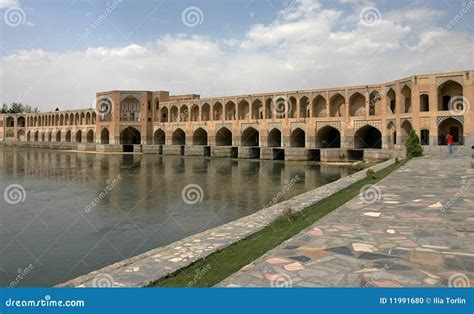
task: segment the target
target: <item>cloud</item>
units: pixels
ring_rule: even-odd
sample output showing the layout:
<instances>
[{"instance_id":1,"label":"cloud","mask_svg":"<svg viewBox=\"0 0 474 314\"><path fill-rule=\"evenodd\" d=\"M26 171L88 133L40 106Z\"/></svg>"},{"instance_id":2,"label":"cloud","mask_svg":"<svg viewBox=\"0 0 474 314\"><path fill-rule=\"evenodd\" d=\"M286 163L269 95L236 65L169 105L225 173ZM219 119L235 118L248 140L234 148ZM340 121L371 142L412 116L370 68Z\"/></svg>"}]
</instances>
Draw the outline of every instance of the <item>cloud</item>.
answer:
<instances>
[{"instance_id":1,"label":"cloud","mask_svg":"<svg viewBox=\"0 0 474 314\"><path fill-rule=\"evenodd\" d=\"M0 9L5 8L19 6L18 1L19 0L0 0Z\"/></svg>"},{"instance_id":2,"label":"cloud","mask_svg":"<svg viewBox=\"0 0 474 314\"><path fill-rule=\"evenodd\" d=\"M458 29L447 34L435 23L443 13L426 7L401 8L390 12L381 12L381 19L376 26L369 27L360 23L359 17L361 6L349 0L343 0L347 5L336 9L323 7L318 1L306 0L298 2L290 2L287 7L275 12L275 19L271 23L251 25L242 37L222 38L218 39L200 35L168 34L160 36L152 42L131 44L124 47L91 47L83 51L54 52L39 49L18 51L0 59L1 102L10 102L20 99L45 111L58 107L64 109L85 108L91 105L97 91L116 89L169 90L171 94L198 93L204 97L339 86L384 82L415 74L444 71L472 69L474 64L472 45L472 32ZM427 25L418 28L420 21Z\"/></svg>"}]
</instances>

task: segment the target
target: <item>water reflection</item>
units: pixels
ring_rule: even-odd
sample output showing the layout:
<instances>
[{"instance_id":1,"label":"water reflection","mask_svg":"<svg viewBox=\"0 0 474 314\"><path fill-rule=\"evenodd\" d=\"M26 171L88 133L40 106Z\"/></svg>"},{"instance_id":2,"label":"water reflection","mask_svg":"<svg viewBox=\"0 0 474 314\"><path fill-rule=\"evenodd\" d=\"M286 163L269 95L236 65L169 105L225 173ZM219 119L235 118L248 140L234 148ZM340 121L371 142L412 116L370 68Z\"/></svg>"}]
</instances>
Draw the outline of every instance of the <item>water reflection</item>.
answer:
<instances>
[{"instance_id":1,"label":"water reflection","mask_svg":"<svg viewBox=\"0 0 474 314\"><path fill-rule=\"evenodd\" d=\"M1 180L0 187L3 191L9 184L21 184L26 192L25 201L16 205L8 204L3 198L0 213L0 286L8 286L16 277L18 270L31 264L35 267L17 286L47 286L56 284L120 260L175 241L187 236L228 222L250 214L260 209L276 195L288 181L296 177L300 178L284 197L288 198L333 181L349 174L348 168L307 163L285 163L281 161L236 160L203 158L164 157L155 155L111 155L67 152L52 150L9 148L0 148ZM180 194L187 184L198 184L204 192L202 201L194 205L187 205Z\"/></svg>"}]
</instances>

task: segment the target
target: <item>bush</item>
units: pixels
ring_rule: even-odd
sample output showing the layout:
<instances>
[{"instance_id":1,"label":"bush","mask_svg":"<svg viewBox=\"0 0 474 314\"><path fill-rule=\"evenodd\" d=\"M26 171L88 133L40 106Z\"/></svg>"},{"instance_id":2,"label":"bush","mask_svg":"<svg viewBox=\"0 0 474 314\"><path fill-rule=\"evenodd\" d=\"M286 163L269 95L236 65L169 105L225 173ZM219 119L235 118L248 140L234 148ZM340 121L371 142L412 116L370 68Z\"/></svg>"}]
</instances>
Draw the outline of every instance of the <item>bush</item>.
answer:
<instances>
[{"instance_id":1,"label":"bush","mask_svg":"<svg viewBox=\"0 0 474 314\"><path fill-rule=\"evenodd\" d=\"M422 155L423 151L422 147L421 147L419 138L413 129L412 129L409 134L405 142L406 152L407 157L418 157Z\"/></svg>"},{"instance_id":2,"label":"bush","mask_svg":"<svg viewBox=\"0 0 474 314\"><path fill-rule=\"evenodd\" d=\"M369 168L366 172L366 176L370 179L372 180L377 179L377 177L374 170L370 169Z\"/></svg>"},{"instance_id":3,"label":"bush","mask_svg":"<svg viewBox=\"0 0 474 314\"><path fill-rule=\"evenodd\" d=\"M295 220L297 216L297 213L291 208L285 208L282 212L280 216L281 219L285 219L291 222Z\"/></svg>"}]
</instances>

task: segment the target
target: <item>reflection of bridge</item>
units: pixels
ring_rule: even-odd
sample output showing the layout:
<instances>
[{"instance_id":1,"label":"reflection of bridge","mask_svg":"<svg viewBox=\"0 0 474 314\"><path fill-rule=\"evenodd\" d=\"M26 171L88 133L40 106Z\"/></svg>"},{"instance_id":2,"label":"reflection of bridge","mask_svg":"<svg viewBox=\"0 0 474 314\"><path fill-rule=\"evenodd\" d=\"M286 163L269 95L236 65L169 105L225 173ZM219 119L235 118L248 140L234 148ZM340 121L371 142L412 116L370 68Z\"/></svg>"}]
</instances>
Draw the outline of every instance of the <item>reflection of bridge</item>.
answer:
<instances>
[{"instance_id":1,"label":"reflection of bridge","mask_svg":"<svg viewBox=\"0 0 474 314\"><path fill-rule=\"evenodd\" d=\"M400 151L410 130L415 130L426 150L436 150L445 144L446 133L451 132L457 145L464 147L474 144L474 118L469 106L474 100L472 71L415 76L383 84L337 88L220 97L203 99L196 95L171 96L165 91L116 91L97 93L97 114L91 110L44 113L35 113L0 116L0 137L5 141L41 142L43 146L65 146L78 144L78 149L94 149L102 151L122 151L127 144L127 150L170 154L205 155L248 158L316 159L320 156L359 156L361 150L365 150L367 154L380 156L389 152ZM97 145L86 145L81 143L93 143Z\"/></svg>"}]
</instances>

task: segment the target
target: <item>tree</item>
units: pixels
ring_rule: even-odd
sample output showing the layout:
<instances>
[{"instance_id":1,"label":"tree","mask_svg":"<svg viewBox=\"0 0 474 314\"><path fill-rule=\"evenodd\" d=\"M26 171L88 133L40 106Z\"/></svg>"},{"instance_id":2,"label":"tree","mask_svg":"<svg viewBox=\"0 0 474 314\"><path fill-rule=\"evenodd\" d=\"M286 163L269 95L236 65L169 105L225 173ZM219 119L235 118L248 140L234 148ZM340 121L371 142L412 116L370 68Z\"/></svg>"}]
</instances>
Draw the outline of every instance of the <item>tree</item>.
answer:
<instances>
[{"instance_id":1,"label":"tree","mask_svg":"<svg viewBox=\"0 0 474 314\"><path fill-rule=\"evenodd\" d=\"M29 105L14 102L9 105L8 105L4 103L2 106L1 113L12 113L10 114L19 113L39 112L38 108L37 107L33 108Z\"/></svg>"},{"instance_id":2,"label":"tree","mask_svg":"<svg viewBox=\"0 0 474 314\"><path fill-rule=\"evenodd\" d=\"M407 157L418 157L422 155L423 151L423 149L420 143L420 140L418 136L414 130L412 129L409 134L405 142L406 152Z\"/></svg>"}]
</instances>

